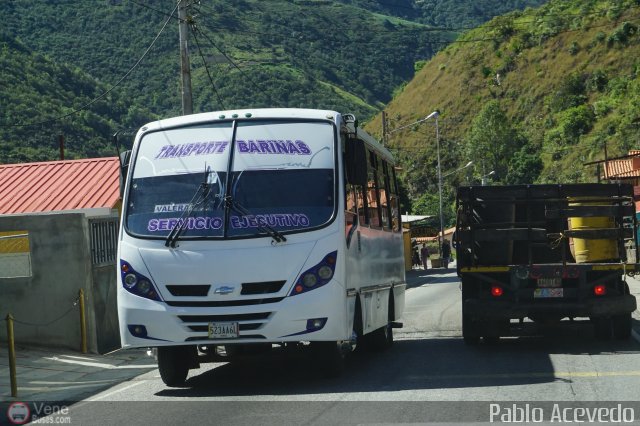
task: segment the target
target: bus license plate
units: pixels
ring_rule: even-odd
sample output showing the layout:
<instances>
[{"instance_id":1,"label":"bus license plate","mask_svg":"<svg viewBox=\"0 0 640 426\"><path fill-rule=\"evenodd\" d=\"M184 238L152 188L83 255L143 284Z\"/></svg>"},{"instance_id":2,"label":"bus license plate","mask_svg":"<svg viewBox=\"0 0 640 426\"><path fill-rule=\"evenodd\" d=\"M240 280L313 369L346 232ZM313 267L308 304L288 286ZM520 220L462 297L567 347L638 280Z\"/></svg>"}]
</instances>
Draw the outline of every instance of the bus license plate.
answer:
<instances>
[{"instance_id":1,"label":"bus license plate","mask_svg":"<svg viewBox=\"0 0 640 426\"><path fill-rule=\"evenodd\" d=\"M237 322L228 322L224 323L209 323L208 332L208 336L212 339L233 338L237 338L239 335L239 328Z\"/></svg>"},{"instance_id":2,"label":"bus license plate","mask_svg":"<svg viewBox=\"0 0 640 426\"><path fill-rule=\"evenodd\" d=\"M534 298L562 298L563 296L563 288L537 288L534 292Z\"/></svg>"}]
</instances>

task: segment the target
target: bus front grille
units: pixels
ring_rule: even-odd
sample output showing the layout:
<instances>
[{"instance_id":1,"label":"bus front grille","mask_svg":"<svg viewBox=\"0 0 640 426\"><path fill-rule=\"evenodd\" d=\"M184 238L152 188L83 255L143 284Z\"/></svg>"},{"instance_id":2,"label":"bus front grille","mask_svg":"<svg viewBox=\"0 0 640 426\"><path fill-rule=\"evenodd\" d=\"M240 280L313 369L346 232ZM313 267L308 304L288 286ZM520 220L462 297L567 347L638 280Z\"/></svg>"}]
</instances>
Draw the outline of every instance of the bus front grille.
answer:
<instances>
[{"instance_id":1,"label":"bus front grille","mask_svg":"<svg viewBox=\"0 0 640 426\"><path fill-rule=\"evenodd\" d=\"M207 296L211 285L166 285L167 290L174 296L183 297L188 296L192 297L197 296Z\"/></svg>"},{"instance_id":2,"label":"bus front grille","mask_svg":"<svg viewBox=\"0 0 640 426\"><path fill-rule=\"evenodd\" d=\"M165 303L170 306L179 307L220 307L243 306L276 303L282 301L285 297L277 297L275 298L249 299L245 299L226 301L166 301Z\"/></svg>"},{"instance_id":3,"label":"bus front grille","mask_svg":"<svg viewBox=\"0 0 640 426\"><path fill-rule=\"evenodd\" d=\"M242 286L241 295L248 295L263 294L276 293L280 291L286 282L285 279L281 281L272 281L260 282L242 283L241 286Z\"/></svg>"},{"instance_id":4,"label":"bus front grille","mask_svg":"<svg viewBox=\"0 0 640 426\"><path fill-rule=\"evenodd\" d=\"M266 339L266 337L262 335L242 335L236 338L224 339L219 339L222 340L228 340L231 342L236 342L240 340L259 339ZM188 338L184 340L187 342L192 341L196 341L209 340L208 336L207 335L203 335L201 336L196 336L188 337Z\"/></svg>"},{"instance_id":5,"label":"bus front grille","mask_svg":"<svg viewBox=\"0 0 640 426\"><path fill-rule=\"evenodd\" d=\"M272 312L262 312L260 313L239 314L219 315L181 315L177 316L184 322L193 323L227 322L242 321L256 321L268 319Z\"/></svg>"}]
</instances>

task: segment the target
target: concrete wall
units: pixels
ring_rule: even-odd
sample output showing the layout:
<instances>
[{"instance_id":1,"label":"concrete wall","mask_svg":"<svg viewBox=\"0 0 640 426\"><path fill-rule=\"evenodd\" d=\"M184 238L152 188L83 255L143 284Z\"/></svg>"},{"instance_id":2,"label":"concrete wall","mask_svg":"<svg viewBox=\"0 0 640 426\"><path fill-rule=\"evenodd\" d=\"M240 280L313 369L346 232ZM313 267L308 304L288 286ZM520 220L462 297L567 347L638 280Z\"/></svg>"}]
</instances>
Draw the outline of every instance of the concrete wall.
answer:
<instances>
[{"instance_id":1,"label":"concrete wall","mask_svg":"<svg viewBox=\"0 0 640 426\"><path fill-rule=\"evenodd\" d=\"M92 268L87 219L82 213L23 215L0 216L0 231L28 231L31 257L31 277L0 278L0 315L3 319L10 312L15 319L14 331L16 343L63 347L79 350L81 346L79 312L79 306L75 304L80 289L84 289L88 338L88 348L90 352L104 352L115 345L113 336L103 336L103 331L112 329L113 317L117 318L115 307L115 268ZM7 342L6 325L0 326L0 341Z\"/></svg>"}]
</instances>

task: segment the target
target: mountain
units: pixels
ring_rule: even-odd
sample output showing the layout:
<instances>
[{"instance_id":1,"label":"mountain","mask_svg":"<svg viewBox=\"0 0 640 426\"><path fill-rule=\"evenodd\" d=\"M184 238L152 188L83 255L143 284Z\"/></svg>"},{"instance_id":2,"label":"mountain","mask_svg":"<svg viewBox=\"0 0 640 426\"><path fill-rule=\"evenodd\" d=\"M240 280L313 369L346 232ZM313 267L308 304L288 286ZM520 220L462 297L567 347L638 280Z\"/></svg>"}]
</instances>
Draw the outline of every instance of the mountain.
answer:
<instances>
[{"instance_id":1,"label":"mountain","mask_svg":"<svg viewBox=\"0 0 640 426\"><path fill-rule=\"evenodd\" d=\"M494 14L499 1L484 1L481 6L472 0L431 2L438 15L430 20L425 4L415 17L400 12L414 2L399 2L393 14L386 14L379 7L384 2L338 2L323 0L209 0L190 3L188 10L190 52L195 112L246 107L313 107L353 112L362 119L370 118L392 99L393 91L413 77L416 69L441 48L456 38L462 28L436 28L435 24L456 23L455 13L463 13L453 5L470 5L464 10L465 22L472 18L479 22ZM96 146L93 134L102 133L105 142L113 129L140 125L150 116L164 117L181 114L176 0L35 0L28 2L10 0L0 2L4 39L24 47L29 53L12 50L11 54L35 55L52 66L73 70L72 74L83 75L79 88L67 87L72 92L97 95L105 91L123 103L116 108L109 103L95 114L112 124L108 127L89 124L81 114L71 114L55 126L87 127L87 146L77 146L76 155L94 156L110 149L108 141ZM58 75L52 70L35 78L38 87L23 88L24 81L14 86L3 86L10 94L12 114L0 119L0 139L3 145L25 150L20 156L0 157L1 162L33 158L28 149L39 149L55 137L52 127L31 124L53 120L82 105L79 100L59 96L45 97L40 109L34 97L24 104L16 92L45 89L55 93L57 82L69 73ZM511 7L539 4L541 0L508 2ZM129 120L120 121L122 107L126 109ZM71 79L64 84L74 86L75 80Z\"/></svg>"},{"instance_id":2,"label":"mountain","mask_svg":"<svg viewBox=\"0 0 640 426\"><path fill-rule=\"evenodd\" d=\"M439 109L438 126L443 175L451 173L444 181L445 210L450 222L453 216L453 194L457 183L473 181L478 183L483 175L497 183L565 183L598 181L597 165L584 164L605 159L605 149L609 158L625 154L632 148L637 149L640 136L640 40L639 34L640 2L636 0L554 0L539 8L503 15L467 33L432 58L385 108L389 127L388 145L399 157L403 169L401 173L406 190L405 207L414 213L433 214L438 212L437 145L434 119L421 120ZM367 130L382 137L382 115L378 114L367 126ZM472 160L474 168L455 171Z\"/></svg>"},{"instance_id":3,"label":"mountain","mask_svg":"<svg viewBox=\"0 0 640 426\"><path fill-rule=\"evenodd\" d=\"M107 93L109 89L78 69L56 63L39 53L33 52L22 43L0 31L0 79L3 83L0 87L0 159L2 163L16 163L30 161L47 161L59 158L58 134L65 137L65 158L99 157L116 154L111 142L110 136L119 129L150 120L153 116L148 110L131 104L119 92Z\"/></svg>"}]
</instances>

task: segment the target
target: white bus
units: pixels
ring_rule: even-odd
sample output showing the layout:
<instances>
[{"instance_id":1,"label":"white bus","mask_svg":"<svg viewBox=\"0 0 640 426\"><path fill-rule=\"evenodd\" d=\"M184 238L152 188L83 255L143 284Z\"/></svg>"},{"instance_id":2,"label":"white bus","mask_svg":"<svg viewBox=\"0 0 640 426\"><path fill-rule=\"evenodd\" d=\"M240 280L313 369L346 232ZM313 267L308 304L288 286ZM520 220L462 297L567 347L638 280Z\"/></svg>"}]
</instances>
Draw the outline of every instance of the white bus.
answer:
<instances>
[{"instance_id":1,"label":"white bus","mask_svg":"<svg viewBox=\"0 0 640 426\"><path fill-rule=\"evenodd\" d=\"M323 110L297 109L258 109L189 115L153 122L139 129L127 163L118 251L118 308L122 347L156 347L160 376L169 387L183 384L190 368L197 368L206 351L230 355L247 349L270 348L274 345L303 345L307 352L320 354L327 371L339 372L345 355L359 343L380 349L390 346L404 308L405 283L402 236L394 161L389 152L358 127L354 116Z\"/></svg>"}]
</instances>

